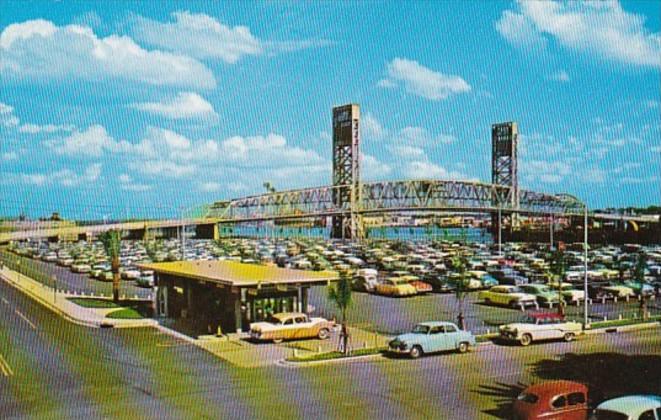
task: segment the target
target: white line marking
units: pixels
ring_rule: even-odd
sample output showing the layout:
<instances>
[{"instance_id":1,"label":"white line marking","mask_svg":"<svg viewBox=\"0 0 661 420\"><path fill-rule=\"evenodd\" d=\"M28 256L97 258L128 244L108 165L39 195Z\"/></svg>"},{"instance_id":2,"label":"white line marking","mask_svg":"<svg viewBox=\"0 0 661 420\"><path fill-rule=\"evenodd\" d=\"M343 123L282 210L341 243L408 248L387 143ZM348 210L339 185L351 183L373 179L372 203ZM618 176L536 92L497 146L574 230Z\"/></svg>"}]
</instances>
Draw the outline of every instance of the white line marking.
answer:
<instances>
[{"instance_id":1,"label":"white line marking","mask_svg":"<svg viewBox=\"0 0 661 420\"><path fill-rule=\"evenodd\" d=\"M24 315L19 311L16 309L15 308L15 313L29 324L32 328L36 330L37 328L37 326L32 322Z\"/></svg>"},{"instance_id":2,"label":"white line marking","mask_svg":"<svg viewBox=\"0 0 661 420\"><path fill-rule=\"evenodd\" d=\"M9 376L13 376L14 374L13 370L12 369L4 357L0 354L0 367L2 370L4 375L8 377Z\"/></svg>"}]
</instances>

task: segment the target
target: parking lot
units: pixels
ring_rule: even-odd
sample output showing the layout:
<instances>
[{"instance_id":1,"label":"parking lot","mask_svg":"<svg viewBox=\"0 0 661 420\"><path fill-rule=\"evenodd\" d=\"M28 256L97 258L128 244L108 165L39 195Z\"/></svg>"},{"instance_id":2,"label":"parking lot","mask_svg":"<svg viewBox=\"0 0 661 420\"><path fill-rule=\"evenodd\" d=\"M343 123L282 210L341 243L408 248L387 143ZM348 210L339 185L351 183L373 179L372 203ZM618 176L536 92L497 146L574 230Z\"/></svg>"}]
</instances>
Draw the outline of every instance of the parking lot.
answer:
<instances>
[{"instance_id":1,"label":"parking lot","mask_svg":"<svg viewBox=\"0 0 661 420\"><path fill-rule=\"evenodd\" d=\"M187 260L232 260L247 263L274 265L309 270L330 269L349 274L356 281L368 270L377 273L374 280L378 285L391 278L410 278L420 283L436 278L446 283L453 275L452 258L458 255L465 257L470 278L477 289L467 294L464 303L465 327L476 334L495 332L500 325L521 320L524 314L522 310L504 305L486 304L477 291L489 289L488 280L497 284L496 275L503 282L543 282L542 278L548 278L550 266L548 250L543 244L504 244L501 254L493 246L477 243L381 240L362 244L320 239L273 239L226 238L218 241L187 240L184 247L178 240L142 241L122 241L121 273L136 272L135 276L149 277L150 273L138 271L135 267L145 262L173 261L183 258ZM99 242L58 243L13 243L12 251L0 250L0 256L6 261L21 261L21 271L40 274L35 278L50 286L56 282L59 290L76 293L110 296L112 284L94 277L92 272L84 274L71 272L76 266L85 265L107 269L107 261ZM460 306L454 293L423 293L408 285L415 295L407 297L394 297L377 288L370 293L353 292L353 304L349 311L349 322L362 330L392 335L407 331L418 322L437 320L456 321ZM589 254L589 275L591 285L610 284L625 289L623 279L631 283L637 256L644 252L647 257L645 272L646 290L654 290L651 285L659 283L661 252L659 246L644 248L632 245L623 247L594 247ZM630 297L626 299L591 300L588 309L590 322L639 317L639 296L629 289ZM333 303L328 300L326 287L318 286L310 289L309 309L312 315L333 318L339 314ZM582 291L581 262L583 254L574 248L567 250L568 269L563 280L576 281L571 286L576 291ZM127 278L121 282L121 295L149 299L153 292L150 287L137 287L137 280ZM567 305L565 312L568 319L583 322L583 304L581 300ZM650 315L661 314L659 296L651 296L646 306ZM43 261L50 255L56 255L56 261ZM69 267L62 266L61 260L68 260Z\"/></svg>"}]
</instances>

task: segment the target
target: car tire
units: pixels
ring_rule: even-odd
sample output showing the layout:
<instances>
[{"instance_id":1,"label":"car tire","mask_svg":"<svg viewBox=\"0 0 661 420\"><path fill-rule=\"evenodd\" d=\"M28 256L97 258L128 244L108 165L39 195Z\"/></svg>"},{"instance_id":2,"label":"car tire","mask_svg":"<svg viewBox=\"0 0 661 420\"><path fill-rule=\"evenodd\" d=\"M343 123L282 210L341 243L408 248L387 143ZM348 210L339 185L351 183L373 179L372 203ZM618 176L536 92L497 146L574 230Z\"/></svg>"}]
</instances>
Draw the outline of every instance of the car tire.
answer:
<instances>
[{"instance_id":1,"label":"car tire","mask_svg":"<svg viewBox=\"0 0 661 420\"><path fill-rule=\"evenodd\" d=\"M279 344L283 342L283 339L281 338L277 338L272 340L274 344Z\"/></svg>"},{"instance_id":2,"label":"car tire","mask_svg":"<svg viewBox=\"0 0 661 420\"><path fill-rule=\"evenodd\" d=\"M323 328L319 330L318 334L318 338L322 340L325 340L329 338L330 337L330 333L329 329L325 328Z\"/></svg>"},{"instance_id":3,"label":"car tire","mask_svg":"<svg viewBox=\"0 0 661 420\"><path fill-rule=\"evenodd\" d=\"M466 353L469 349L469 343L465 342L460 342L458 348L458 352L464 354L462 353Z\"/></svg>"},{"instance_id":4,"label":"car tire","mask_svg":"<svg viewBox=\"0 0 661 420\"><path fill-rule=\"evenodd\" d=\"M575 334L570 332L568 332L564 334L563 338L565 342L570 342L574 340L575 338Z\"/></svg>"},{"instance_id":5,"label":"car tire","mask_svg":"<svg viewBox=\"0 0 661 420\"><path fill-rule=\"evenodd\" d=\"M489 305L491 304L491 300L489 298L485 298L484 301L485 304Z\"/></svg>"},{"instance_id":6,"label":"car tire","mask_svg":"<svg viewBox=\"0 0 661 420\"><path fill-rule=\"evenodd\" d=\"M410 357L414 359L416 359L422 356L423 355L423 351L421 347L416 345L417 346L413 346L410 352Z\"/></svg>"},{"instance_id":7,"label":"car tire","mask_svg":"<svg viewBox=\"0 0 661 420\"><path fill-rule=\"evenodd\" d=\"M526 346L530 345L532 342L532 336L529 334L523 334L520 340L520 344L525 347Z\"/></svg>"}]
</instances>

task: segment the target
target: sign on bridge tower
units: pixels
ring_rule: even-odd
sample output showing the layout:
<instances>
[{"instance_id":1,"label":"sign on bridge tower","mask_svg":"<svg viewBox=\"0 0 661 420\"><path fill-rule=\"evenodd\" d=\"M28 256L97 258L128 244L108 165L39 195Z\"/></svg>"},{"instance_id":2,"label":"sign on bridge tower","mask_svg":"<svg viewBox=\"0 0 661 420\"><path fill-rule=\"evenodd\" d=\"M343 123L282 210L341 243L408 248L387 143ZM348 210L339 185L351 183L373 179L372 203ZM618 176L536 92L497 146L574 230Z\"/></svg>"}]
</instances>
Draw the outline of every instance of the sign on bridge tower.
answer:
<instances>
[{"instance_id":1,"label":"sign on bridge tower","mask_svg":"<svg viewBox=\"0 0 661 420\"><path fill-rule=\"evenodd\" d=\"M348 210L348 215L333 216L332 223L331 237L348 239L355 238L358 233L358 215L354 212L360 199L360 117L359 106L354 103L333 108L333 203L336 208Z\"/></svg>"}]
</instances>

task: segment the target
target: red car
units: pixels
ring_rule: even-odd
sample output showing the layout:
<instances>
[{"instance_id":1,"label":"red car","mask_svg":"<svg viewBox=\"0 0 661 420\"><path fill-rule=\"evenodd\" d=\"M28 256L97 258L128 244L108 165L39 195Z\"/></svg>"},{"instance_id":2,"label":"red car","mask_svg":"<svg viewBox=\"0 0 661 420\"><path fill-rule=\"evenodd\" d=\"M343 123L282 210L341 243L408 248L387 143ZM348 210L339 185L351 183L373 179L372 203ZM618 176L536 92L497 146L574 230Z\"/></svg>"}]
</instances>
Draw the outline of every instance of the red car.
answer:
<instances>
[{"instance_id":1,"label":"red car","mask_svg":"<svg viewBox=\"0 0 661 420\"><path fill-rule=\"evenodd\" d=\"M527 388L517 397L513 407L514 419L521 420L543 419L568 420L584 420L588 418L588 388L580 383L563 380L556 380L533 385Z\"/></svg>"},{"instance_id":2,"label":"red car","mask_svg":"<svg viewBox=\"0 0 661 420\"><path fill-rule=\"evenodd\" d=\"M428 293L432 292L433 289L431 285L425 282L417 280L413 281L408 282L415 288L418 293L419 294Z\"/></svg>"}]
</instances>

